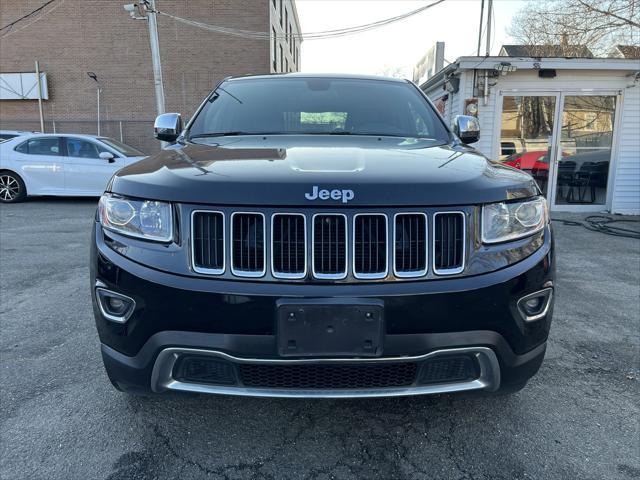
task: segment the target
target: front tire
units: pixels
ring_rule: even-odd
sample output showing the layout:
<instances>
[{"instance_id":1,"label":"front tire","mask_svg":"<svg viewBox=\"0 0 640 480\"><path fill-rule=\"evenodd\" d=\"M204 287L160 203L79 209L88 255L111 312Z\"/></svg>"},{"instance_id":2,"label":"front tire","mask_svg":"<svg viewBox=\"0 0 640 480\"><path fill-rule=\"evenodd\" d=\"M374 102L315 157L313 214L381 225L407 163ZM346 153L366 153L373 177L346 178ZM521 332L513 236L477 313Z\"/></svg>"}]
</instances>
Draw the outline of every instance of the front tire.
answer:
<instances>
[{"instance_id":1,"label":"front tire","mask_svg":"<svg viewBox=\"0 0 640 480\"><path fill-rule=\"evenodd\" d=\"M26 187L21 177L14 173L9 171L2 171L0 174L0 202L5 203L15 203L24 201L27 195Z\"/></svg>"}]
</instances>

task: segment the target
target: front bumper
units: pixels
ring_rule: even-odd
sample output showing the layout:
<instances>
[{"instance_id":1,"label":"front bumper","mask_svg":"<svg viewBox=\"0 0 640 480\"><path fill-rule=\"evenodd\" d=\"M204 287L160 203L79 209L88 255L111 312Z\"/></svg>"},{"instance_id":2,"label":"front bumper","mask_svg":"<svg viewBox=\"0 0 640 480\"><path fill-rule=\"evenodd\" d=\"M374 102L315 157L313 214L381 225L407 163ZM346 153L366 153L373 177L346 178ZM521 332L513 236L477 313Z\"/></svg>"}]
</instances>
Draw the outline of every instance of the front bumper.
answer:
<instances>
[{"instance_id":1,"label":"front bumper","mask_svg":"<svg viewBox=\"0 0 640 480\"><path fill-rule=\"evenodd\" d=\"M497 271L477 276L433 281L339 285L316 285L225 281L181 276L158 271L125 258L102 243L98 233L92 247L92 286L98 282L135 300L136 310L126 324L117 324L104 318L94 299L94 310L105 365L111 381L120 389L139 392L158 392L176 390L258 396L321 397L354 397L391 396L473 390L495 390L502 386L523 383L536 373L543 359L553 310L552 303L545 316L533 322L525 322L516 305L520 298L553 285L554 275L553 243L549 232L542 247L522 261ZM322 366L349 365L356 369L366 365L416 364L419 370L427 360L463 353L475 358L478 372L475 378L451 382L420 383L418 373L415 381L403 385L354 388L306 388L304 381L291 388L277 388L245 385L239 375L234 385L179 380L174 377L174 366L181 356L195 354L226 361L235 372L243 365L317 365ZM381 355L375 358L283 358L279 356L275 326L277 303L282 299L374 299L383 301L386 321Z\"/></svg>"}]
</instances>

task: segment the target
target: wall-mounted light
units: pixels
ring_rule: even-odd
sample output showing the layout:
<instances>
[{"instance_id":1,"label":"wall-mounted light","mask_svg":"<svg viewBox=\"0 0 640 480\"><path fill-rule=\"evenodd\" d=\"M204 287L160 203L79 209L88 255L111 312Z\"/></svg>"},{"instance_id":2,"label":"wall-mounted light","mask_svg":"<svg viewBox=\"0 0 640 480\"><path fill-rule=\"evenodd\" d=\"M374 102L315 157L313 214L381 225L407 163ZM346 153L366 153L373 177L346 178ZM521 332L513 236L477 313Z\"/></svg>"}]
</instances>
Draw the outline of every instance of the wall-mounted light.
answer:
<instances>
[{"instance_id":1,"label":"wall-mounted light","mask_svg":"<svg viewBox=\"0 0 640 480\"><path fill-rule=\"evenodd\" d=\"M443 88L450 93L457 93L459 90L459 84L460 80L459 77L451 76L445 81Z\"/></svg>"}]
</instances>

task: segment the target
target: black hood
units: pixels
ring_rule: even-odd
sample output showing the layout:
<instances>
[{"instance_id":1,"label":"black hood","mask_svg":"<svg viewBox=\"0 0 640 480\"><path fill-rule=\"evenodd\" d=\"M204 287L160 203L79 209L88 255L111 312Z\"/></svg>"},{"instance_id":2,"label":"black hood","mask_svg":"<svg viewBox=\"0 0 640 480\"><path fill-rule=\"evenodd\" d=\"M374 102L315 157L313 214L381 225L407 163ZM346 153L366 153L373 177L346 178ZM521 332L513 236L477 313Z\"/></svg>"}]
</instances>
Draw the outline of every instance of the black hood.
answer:
<instances>
[{"instance_id":1,"label":"black hood","mask_svg":"<svg viewBox=\"0 0 640 480\"><path fill-rule=\"evenodd\" d=\"M491 162L473 149L457 145L435 145L429 140L368 137L302 136L253 136L212 138L201 144L177 145L120 170L111 181L108 190L122 195L168 201L222 205L269 206L427 206L479 204L538 195L537 185L530 176L517 170ZM344 204L344 199L352 196L335 194L334 198L309 200L304 196L313 192L315 186L319 190L353 191L353 198Z\"/></svg>"}]
</instances>

